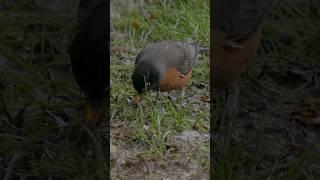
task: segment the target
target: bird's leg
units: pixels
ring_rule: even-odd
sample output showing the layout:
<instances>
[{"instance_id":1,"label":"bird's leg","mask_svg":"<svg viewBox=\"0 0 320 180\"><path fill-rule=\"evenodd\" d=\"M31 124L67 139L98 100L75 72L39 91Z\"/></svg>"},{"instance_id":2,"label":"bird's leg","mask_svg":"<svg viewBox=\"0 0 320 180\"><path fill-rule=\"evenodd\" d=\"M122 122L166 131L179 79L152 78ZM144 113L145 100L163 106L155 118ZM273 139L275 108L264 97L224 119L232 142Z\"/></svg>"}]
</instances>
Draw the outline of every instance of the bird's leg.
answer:
<instances>
[{"instance_id":1,"label":"bird's leg","mask_svg":"<svg viewBox=\"0 0 320 180\"><path fill-rule=\"evenodd\" d=\"M168 97L168 92L161 92L160 89L157 91L157 99L160 100L160 98L164 97Z\"/></svg>"},{"instance_id":2,"label":"bird's leg","mask_svg":"<svg viewBox=\"0 0 320 180\"><path fill-rule=\"evenodd\" d=\"M229 149L232 131L233 124L236 118L239 111L239 96L240 92L239 88L238 81L236 81L229 86L224 88L219 88L217 92L217 98L215 106L215 116L214 121L217 121L213 124L216 124L219 129L221 129L224 134L224 148L226 152L228 148ZM218 124L220 124L222 123L225 125L219 126Z\"/></svg>"},{"instance_id":3,"label":"bird's leg","mask_svg":"<svg viewBox=\"0 0 320 180\"><path fill-rule=\"evenodd\" d=\"M240 92L239 85L238 81L236 81L229 87L225 88L224 106L224 112L228 117L230 119L235 119L239 111L239 96Z\"/></svg>"},{"instance_id":4,"label":"bird's leg","mask_svg":"<svg viewBox=\"0 0 320 180\"><path fill-rule=\"evenodd\" d=\"M223 88L219 88L216 93L216 102L215 106L216 114L220 114L218 121L220 122L224 122L230 120L235 119L239 111L239 88L238 83L235 83L231 85L231 86Z\"/></svg>"},{"instance_id":5,"label":"bird's leg","mask_svg":"<svg viewBox=\"0 0 320 180\"><path fill-rule=\"evenodd\" d=\"M183 105L185 94L185 87L183 87L181 88L180 97L179 96L178 100L180 103L179 102L181 108Z\"/></svg>"},{"instance_id":6,"label":"bird's leg","mask_svg":"<svg viewBox=\"0 0 320 180\"><path fill-rule=\"evenodd\" d=\"M160 88L157 92L157 98L159 101L160 98L160 94L161 96Z\"/></svg>"},{"instance_id":7,"label":"bird's leg","mask_svg":"<svg viewBox=\"0 0 320 180\"><path fill-rule=\"evenodd\" d=\"M187 88L183 87L182 86L180 97L182 100L185 96L185 89Z\"/></svg>"},{"instance_id":8,"label":"bird's leg","mask_svg":"<svg viewBox=\"0 0 320 180\"><path fill-rule=\"evenodd\" d=\"M223 88L219 88L217 91L217 96L216 94L217 100L217 105L222 111L223 115L230 119L234 119L237 115L239 111L239 98L240 92L239 85L238 81L233 82L230 86Z\"/></svg>"}]
</instances>

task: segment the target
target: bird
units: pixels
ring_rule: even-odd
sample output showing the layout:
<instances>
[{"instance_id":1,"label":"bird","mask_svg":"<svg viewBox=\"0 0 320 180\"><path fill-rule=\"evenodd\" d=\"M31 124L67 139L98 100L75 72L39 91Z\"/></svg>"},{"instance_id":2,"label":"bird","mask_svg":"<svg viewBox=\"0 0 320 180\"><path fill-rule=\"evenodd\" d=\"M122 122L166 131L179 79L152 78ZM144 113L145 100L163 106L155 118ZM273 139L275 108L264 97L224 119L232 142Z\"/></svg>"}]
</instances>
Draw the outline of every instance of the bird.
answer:
<instances>
[{"instance_id":1,"label":"bird","mask_svg":"<svg viewBox=\"0 0 320 180\"><path fill-rule=\"evenodd\" d=\"M241 74L245 72L251 59L255 56L260 44L261 34L263 25L266 18L272 11L277 4L279 0L241 0L237 1L231 0L217 0L212 4L213 14L213 33L211 37L211 42L213 45L213 53L211 65L211 90L216 89L218 96L222 101L224 112L233 119L237 114L239 109L239 79Z\"/></svg>"},{"instance_id":2,"label":"bird","mask_svg":"<svg viewBox=\"0 0 320 180\"><path fill-rule=\"evenodd\" d=\"M190 43L182 41L169 41L162 41L151 44L144 48L136 57L134 67L134 71L132 76L132 80L133 86L138 93L141 94L146 91L151 90L163 92L179 89L184 89L192 74L192 69L196 63L198 58L199 54L206 52L210 49L200 47L198 43L194 42Z\"/></svg>"},{"instance_id":3,"label":"bird","mask_svg":"<svg viewBox=\"0 0 320 180\"><path fill-rule=\"evenodd\" d=\"M79 30L72 41L69 51L73 75L78 85L85 95L87 99L87 104L85 110L85 118L86 124L90 127L95 127L103 115L106 107L106 103L109 99L110 75L109 73L110 69L109 65L110 61L109 53L108 48L109 50L108 15L108 2L104 0L81 0L79 4L78 15Z\"/></svg>"}]
</instances>

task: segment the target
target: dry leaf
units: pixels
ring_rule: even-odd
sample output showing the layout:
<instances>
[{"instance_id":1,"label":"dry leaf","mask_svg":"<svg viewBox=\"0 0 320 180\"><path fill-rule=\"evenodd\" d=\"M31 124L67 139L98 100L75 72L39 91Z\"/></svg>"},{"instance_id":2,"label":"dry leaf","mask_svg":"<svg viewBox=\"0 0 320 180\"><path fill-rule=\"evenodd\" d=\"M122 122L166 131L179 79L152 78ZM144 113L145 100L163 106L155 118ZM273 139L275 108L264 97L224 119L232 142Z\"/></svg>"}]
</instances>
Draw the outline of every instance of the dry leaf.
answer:
<instances>
[{"instance_id":1,"label":"dry leaf","mask_svg":"<svg viewBox=\"0 0 320 180\"><path fill-rule=\"evenodd\" d=\"M305 106L302 110L298 110L291 113L292 119L293 119L304 125L320 125L320 109L315 105L307 105L309 106Z\"/></svg>"},{"instance_id":2,"label":"dry leaf","mask_svg":"<svg viewBox=\"0 0 320 180\"><path fill-rule=\"evenodd\" d=\"M210 102L210 100L209 96L201 96L200 99L206 102Z\"/></svg>"},{"instance_id":3,"label":"dry leaf","mask_svg":"<svg viewBox=\"0 0 320 180\"><path fill-rule=\"evenodd\" d=\"M142 101L142 97L138 95L134 96L133 97L133 101L136 103L140 103Z\"/></svg>"},{"instance_id":4,"label":"dry leaf","mask_svg":"<svg viewBox=\"0 0 320 180\"><path fill-rule=\"evenodd\" d=\"M112 55L113 54L123 51L121 52L125 51L128 51L128 48L126 46L122 46L114 45L116 46L111 46L110 50Z\"/></svg>"}]
</instances>

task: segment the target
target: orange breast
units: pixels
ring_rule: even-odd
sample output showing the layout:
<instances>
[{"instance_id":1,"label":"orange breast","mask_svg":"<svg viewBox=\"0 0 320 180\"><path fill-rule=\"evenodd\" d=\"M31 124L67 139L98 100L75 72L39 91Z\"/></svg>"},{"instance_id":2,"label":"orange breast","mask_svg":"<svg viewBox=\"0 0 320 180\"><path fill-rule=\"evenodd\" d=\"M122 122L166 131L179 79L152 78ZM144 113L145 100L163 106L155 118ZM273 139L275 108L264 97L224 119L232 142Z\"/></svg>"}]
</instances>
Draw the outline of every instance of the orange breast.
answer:
<instances>
[{"instance_id":1,"label":"orange breast","mask_svg":"<svg viewBox=\"0 0 320 180\"><path fill-rule=\"evenodd\" d=\"M234 81L238 79L242 73L246 71L248 65L250 60L256 53L258 49L260 42L262 27L261 27L255 32L250 34L247 40L242 43L243 48L238 48L234 47L226 46L226 34L219 31L215 31L213 37L216 39L213 39L214 43L213 44L213 60L211 63L211 71L210 69L212 79L211 85L216 88L223 88L231 85Z\"/></svg>"},{"instance_id":2,"label":"orange breast","mask_svg":"<svg viewBox=\"0 0 320 180\"><path fill-rule=\"evenodd\" d=\"M191 77L192 71L189 72L186 76L182 76L180 72L175 68L171 68L167 70L163 79L159 81L161 82L159 83L160 91L168 91L178 89L180 89L186 85L188 81Z\"/></svg>"}]
</instances>

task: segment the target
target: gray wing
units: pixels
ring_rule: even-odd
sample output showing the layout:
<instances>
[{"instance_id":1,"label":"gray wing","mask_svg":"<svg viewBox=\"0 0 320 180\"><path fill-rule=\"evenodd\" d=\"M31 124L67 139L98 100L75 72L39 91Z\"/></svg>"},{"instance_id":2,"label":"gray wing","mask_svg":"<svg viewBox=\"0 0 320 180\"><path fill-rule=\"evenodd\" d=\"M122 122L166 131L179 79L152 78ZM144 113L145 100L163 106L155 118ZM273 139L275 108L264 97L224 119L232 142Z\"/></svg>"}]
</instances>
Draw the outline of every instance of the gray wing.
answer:
<instances>
[{"instance_id":1,"label":"gray wing","mask_svg":"<svg viewBox=\"0 0 320 180\"><path fill-rule=\"evenodd\" d=\"M257 30L257 29L263 22L267 16L273 9L279 0L215 0L213 4L213 25L214 29L217 29L224 32L227 32L228 36L227 38L232 41L241 42L247 38L249 34Z\"/></svg>"},{"instance_id":2,"label":"gray wing","mask_svg":"<svg viewBox=\"0 0 320 180\"><path fill-rule=\"evenodd\" d=\"M183 51L183 56L179 59L178 60L176 66L177 69L181 74L186 75L191 71L196 62L198 58L199 52L199 45L196 43L190 43L181 42L180 50Z\"/></svg>"},{"instance_id":3,"label":"gray wing","mask_svg":"<svg viewBox=\"0 0 320 180\"><path fill-rule=\"evenodd\" d=\"M143 61L147 61L154 65L158 68L170 68L175 67L181 73L185 75L189 73L196 62L198 58L199 48L198 44L194 43L190 43L179 41L160 41L162 42L155 43L148 46L142 51L138 55L135 62L136 65Z\"/></svg>"}]
</instances>

